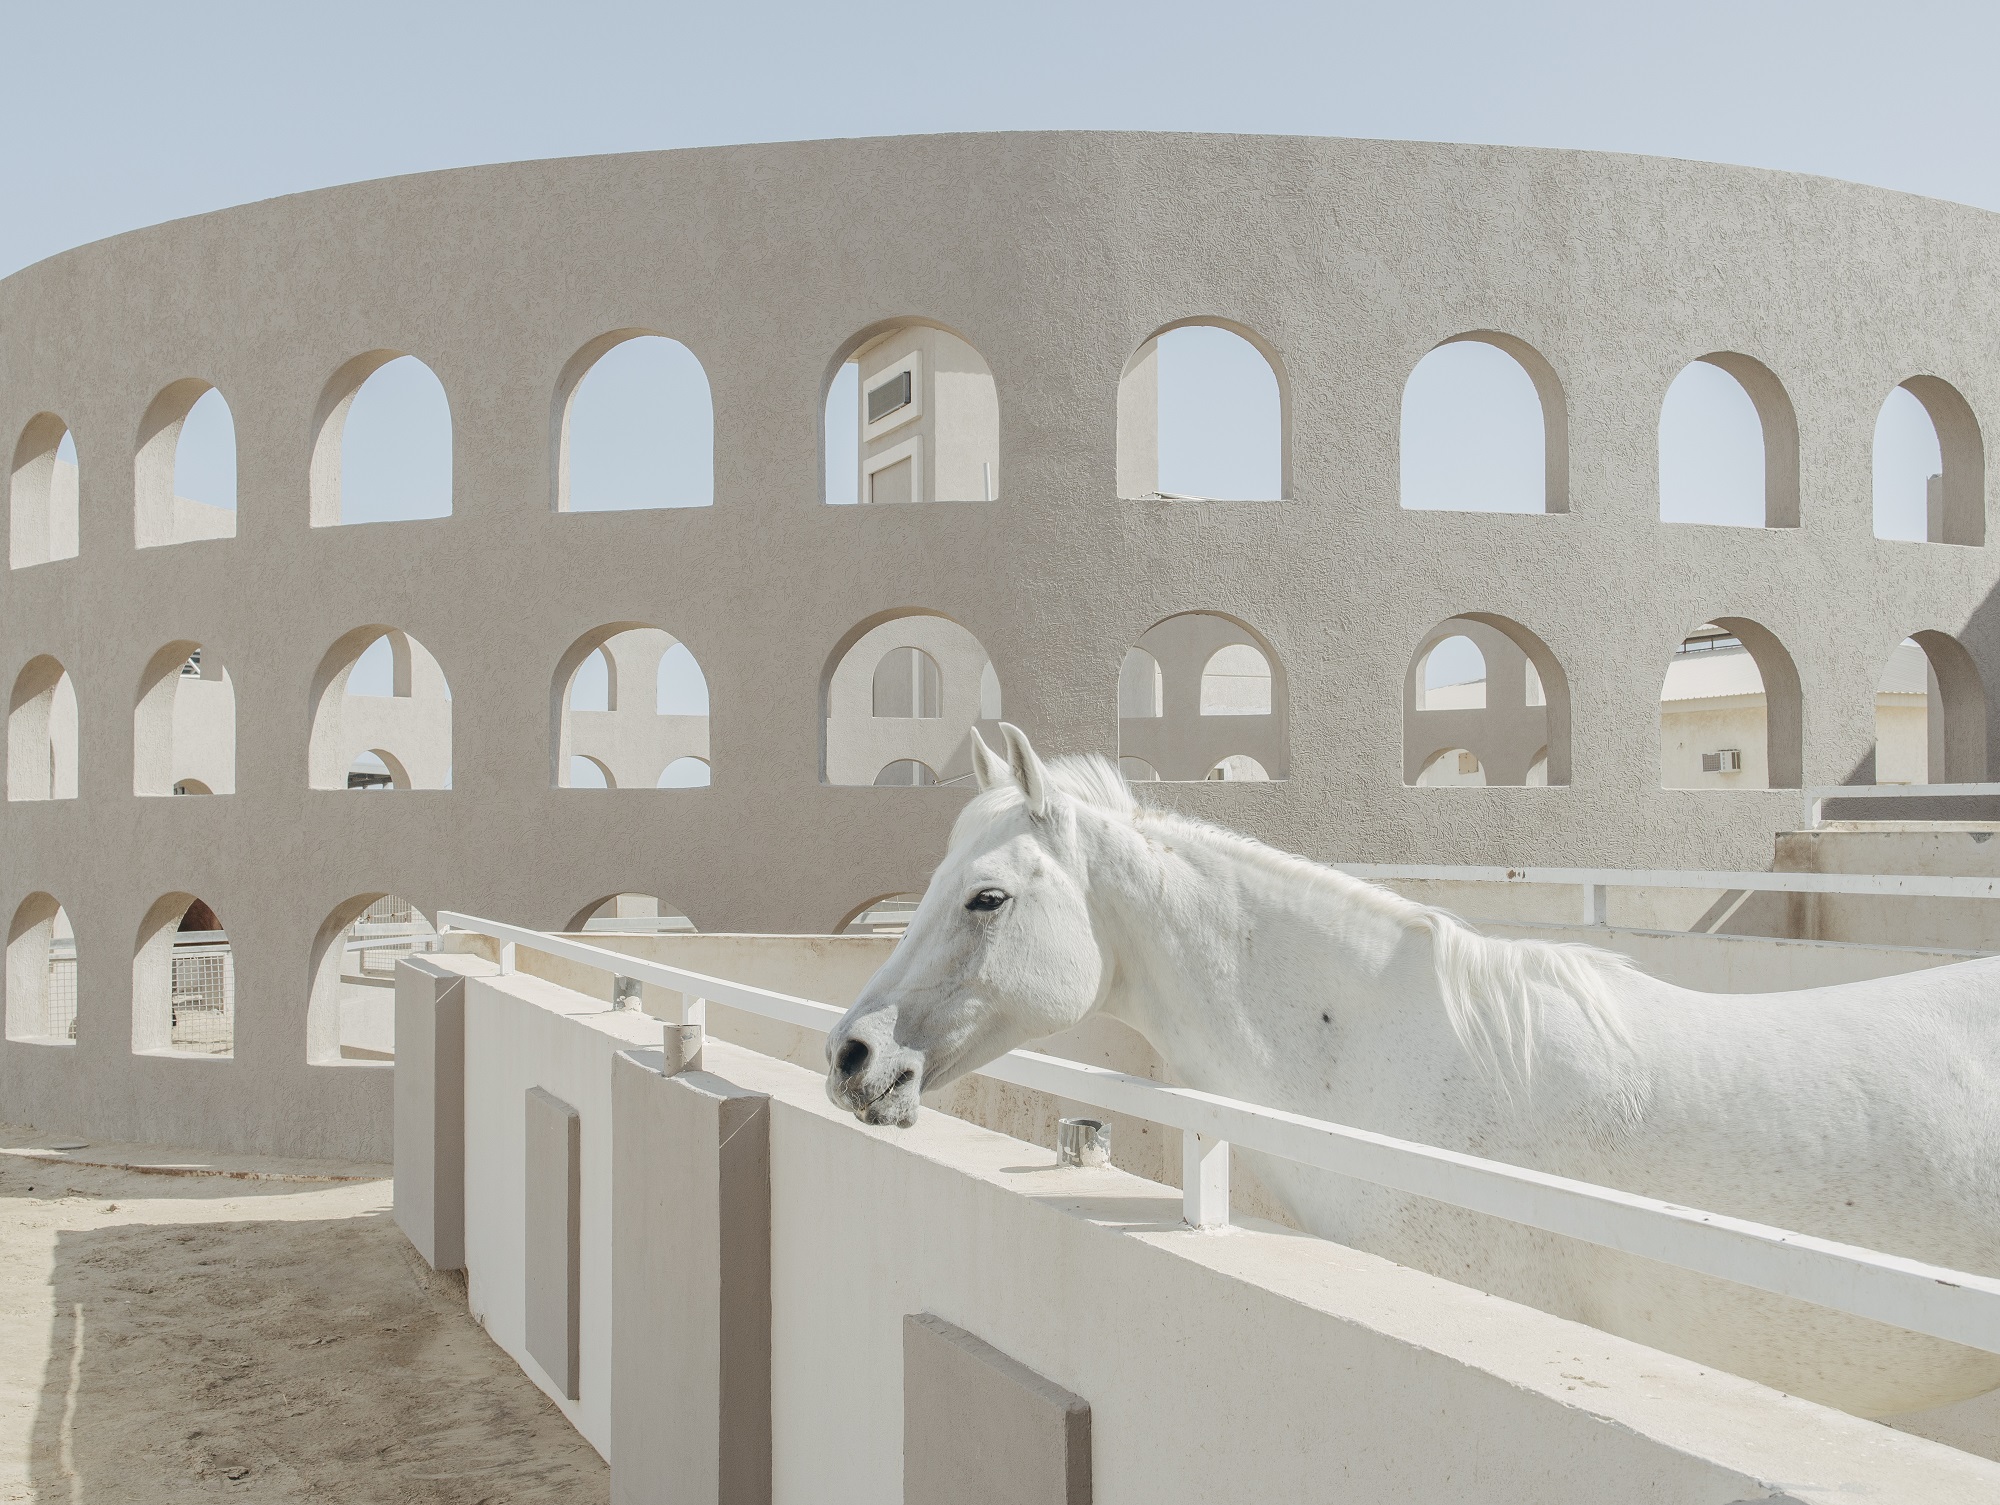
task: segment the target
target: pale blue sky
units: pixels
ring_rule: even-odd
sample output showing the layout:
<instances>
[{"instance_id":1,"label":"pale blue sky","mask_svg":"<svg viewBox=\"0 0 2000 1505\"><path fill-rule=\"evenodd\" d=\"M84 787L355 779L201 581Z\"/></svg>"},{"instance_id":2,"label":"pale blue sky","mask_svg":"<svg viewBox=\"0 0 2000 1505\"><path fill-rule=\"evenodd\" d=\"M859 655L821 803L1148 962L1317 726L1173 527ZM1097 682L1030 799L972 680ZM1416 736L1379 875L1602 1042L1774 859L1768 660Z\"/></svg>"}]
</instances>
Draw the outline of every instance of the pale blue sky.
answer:
<instances>
[{"instance_id":1,"label":"pale blue sky","mask_svg":"<svg viewBox=\"0 0 2000 1505\"><path fill-rule=\"evenodd\" d=\"M183 214L356 179L480 162L732 142L931 131L1075 127L1287 132L1475 141L1647 152L1825 173L2000 208L2000 155L1992 151L2000 99L1989 83L2000 9L1969 4L1559 4L1095 3L932 4L903 26L844 5L474 4L346 3L337 8L238 3L10 5L6 47L18 62L0 96L7 212L0 220L0 273L86 240Z\"/></svg>"}]
</instances>

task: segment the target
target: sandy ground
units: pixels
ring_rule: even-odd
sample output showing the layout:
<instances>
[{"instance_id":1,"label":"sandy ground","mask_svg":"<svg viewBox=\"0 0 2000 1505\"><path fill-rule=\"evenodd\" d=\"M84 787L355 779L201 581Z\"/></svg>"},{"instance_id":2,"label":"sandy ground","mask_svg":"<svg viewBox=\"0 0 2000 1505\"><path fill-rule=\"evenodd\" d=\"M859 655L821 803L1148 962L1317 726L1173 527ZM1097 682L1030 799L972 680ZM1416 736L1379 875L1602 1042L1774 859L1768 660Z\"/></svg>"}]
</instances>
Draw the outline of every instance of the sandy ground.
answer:
<instances>
[{"instance_id":1,"label":"sandy ground","mask_svg":"<svg viewBox=\"0 0 2000 1505\"><path fill-rule=\"evenodd\" d=\"M230 1496L269 1505L291 1502L606 1502L610 1490L605 1463L467 1314L462 1283L429 1270L394 1225L384 1168L207 1158L204 1173L168 1172L175 1154L149 1147L100 1145L54 1154L30 1131L0 1131L0 1501L160 1505Z\"/></svg>"}]
</instances>

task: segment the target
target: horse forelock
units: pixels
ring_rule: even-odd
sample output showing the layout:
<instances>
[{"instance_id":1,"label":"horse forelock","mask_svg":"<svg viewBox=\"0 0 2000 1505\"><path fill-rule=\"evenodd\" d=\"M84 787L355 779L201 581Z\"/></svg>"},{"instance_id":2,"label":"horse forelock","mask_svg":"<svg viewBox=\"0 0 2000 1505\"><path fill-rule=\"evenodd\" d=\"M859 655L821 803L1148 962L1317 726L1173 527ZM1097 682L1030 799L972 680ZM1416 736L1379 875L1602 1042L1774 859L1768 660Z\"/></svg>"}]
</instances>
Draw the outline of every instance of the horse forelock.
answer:
<instances>
[{"instance_id":1,"label":"horse forelock","mask_svg":"<svg viewBox=\"0 0 2000 1505\"><path fill-rule=\"evenodd\" d=\"M1064 755L1048 760L1044 766L1049 790L1079 805L1130 820L1139 814L1139 805L1128 782L1113 763L1100 755ZM996 829L1024 808L1026 795L1018 785L1007 783L981 792L962 809L953 825L947 852L988 842Z\"/></svg>"},{"instance_id":2,"label":"horse forelock","mask_svg":"<svg viewBox=\"0 0 2000 1505\"><path fill-rule=\"evenodd\" d=\"M1628 957L1583 944L1488 937L1449 912L1216 824L1144 804L1116 765L1100 755L1055 757L1045 764L1048 788L1056 795L1171 843L1196 841L1324 897L1329 904L1357 906L1403 928L1429 932L1440 995L1451 1027L1467 1054L1497 1077L1527 1082L1547 1009L1568 1002L1603 1043L1621 1049L1629 1038L1614 984L1635 967ZM1024 807L1025 794L1009 783L983 792L963 808L952 829L950 850L984 843Z\"/></svg>"}]
</instances>

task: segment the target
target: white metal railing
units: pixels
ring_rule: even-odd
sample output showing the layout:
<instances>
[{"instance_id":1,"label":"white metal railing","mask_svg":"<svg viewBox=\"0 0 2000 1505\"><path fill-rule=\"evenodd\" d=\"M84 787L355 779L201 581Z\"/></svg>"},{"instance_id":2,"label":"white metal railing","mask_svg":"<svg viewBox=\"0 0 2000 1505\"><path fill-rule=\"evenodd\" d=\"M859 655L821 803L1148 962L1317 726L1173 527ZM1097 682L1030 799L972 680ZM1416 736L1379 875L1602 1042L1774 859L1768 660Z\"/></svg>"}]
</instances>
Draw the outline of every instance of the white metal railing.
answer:
<instances>
[{"instance_id":1,"label":"white metal railing","mask_svg":"<svg viewBox=\"0 0 2000 1505\"><path fill-rule=\"evenodd\" d=\"M1363 1181L1990 1352L2000 1353L2000 1280L1679 1205L1029 1051L1014 1051L981 1069L984 1076L1181 1130L1183 1137L1183 1203L1185 1220L1195 1228L1219 1228L1228 1222L1228 1156L1231 1143ZM846 1012L838 1007L721 979L557 936L456 913L441 912L438 930L476 933L499 943L501 971L513 971L521 946L677 992L683 997L677 1029L665 1029L670 1065L696 1062L706 1000L824 1033Z\"/></svg>"},{"instance_id":2,"label":"white metal railing","mask_svg":"<svg viewBox=\"0 0 2000 1505\"><path fill-rule=\"evenodd\" d=\"M1817 786L1805 789L1807 828L1817 828L1823 824L1823 805L1830 800L1890 800L1920 798L2000 797L2000 782L1897 785Z\"/></svg>"},{"instance_id":3,"label":"white metal railing","mask_svg":"<svg viewBox=\"0 0 2000 1505\"><path fill-rule=\"evenodd\" d=\"M2000 898L2000 878L1887 874L1802 873L1479 866L1470 865L1338 863L1330 865L1353 876L1377 880L1486 882L1520 886L1538 885L1575 886L1582 890L1582 923L1605 925L1608 888L1621 887L1963 899Z\"/></svg>"}]
</instances>

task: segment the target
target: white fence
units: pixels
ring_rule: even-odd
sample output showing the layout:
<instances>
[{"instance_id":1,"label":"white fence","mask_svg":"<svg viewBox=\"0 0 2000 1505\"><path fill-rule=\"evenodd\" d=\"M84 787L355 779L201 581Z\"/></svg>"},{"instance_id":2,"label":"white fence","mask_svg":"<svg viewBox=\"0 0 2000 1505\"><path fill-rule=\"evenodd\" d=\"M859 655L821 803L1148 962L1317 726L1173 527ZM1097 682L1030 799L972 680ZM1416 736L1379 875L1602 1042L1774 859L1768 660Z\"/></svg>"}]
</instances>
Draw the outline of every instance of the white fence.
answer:
<instances>
[{"instance_id":1,"label":"white fence","mask_svg":"<svg viewBox=\"0 0 2000 1505\"><path fill-rule=\"evenodd\" d=\"M1608 889L1617 887L1711 891L1959 899L2000 898L2000 878L1880 874L1797 873L1432 865L1431 864L1331 864L1351 876L1380 881L1433 881L1500 884L1510 886L1576 886L1581 892L1580 923L1596 925L1606 924ZM1952 788L1988 788L2000 793L2000 785L1988 786L1937 786Z\"/></svg>"},{"instance_id":2,"label":"white fence","mask_svg":"<svg viewBox=\"0 0 2000 1505\"><path fill-rule=\"evenodd\" d=\"M1017 1050L982 1069L988 1077L1180 1130L1183 1138L1183 1212L1191 1227L1217 1229L1229 1221L1228 1156L1231 1143L1364 1181L1986 1351L2000 1353L2000 1280L1733 1218L1049 1056ZM438 916L439 931L467 931L498 942L500 970L511 973L521 946L674 991L682 998L680 1019L666 1026L664 1042L670 1061L698 1061L707 999L780 1022L824 1032L843 1015L836 1007L633 957L563 937L446 911ZM1920 893L1940 885L1981 884L1980 895L1946 887L1954 898L2000 893L1988 880L1818 875L1625 873L1602 870L1439 869L1402 870L1406 876L1463 876L1470 872L1541 874L1542 882L1622 883L1716 887L1718 878L1832 885L1791 891ZM1848 888L1858 884L1912 884L1918 887ZM614 996L637 991L614 985Z\"/></svg>"}]
</instances>

